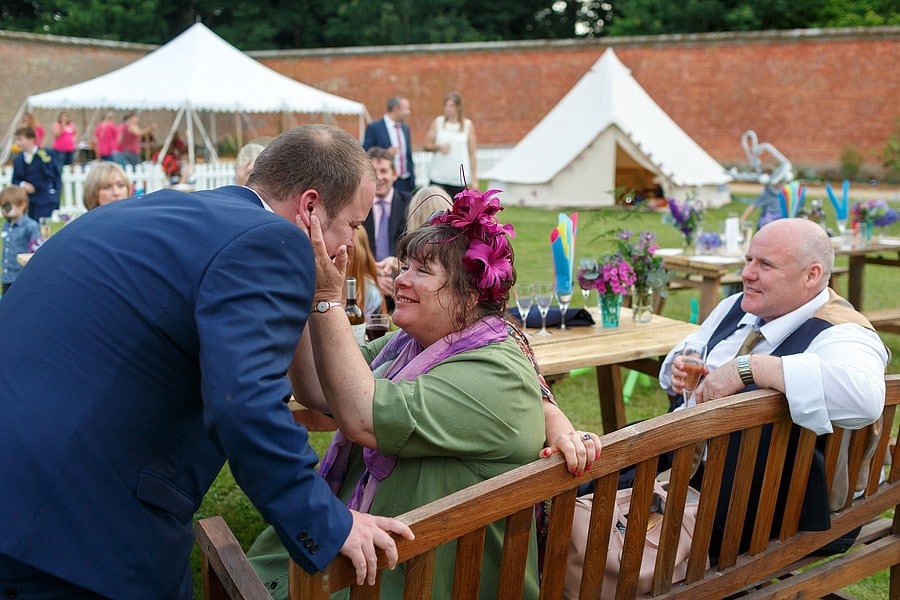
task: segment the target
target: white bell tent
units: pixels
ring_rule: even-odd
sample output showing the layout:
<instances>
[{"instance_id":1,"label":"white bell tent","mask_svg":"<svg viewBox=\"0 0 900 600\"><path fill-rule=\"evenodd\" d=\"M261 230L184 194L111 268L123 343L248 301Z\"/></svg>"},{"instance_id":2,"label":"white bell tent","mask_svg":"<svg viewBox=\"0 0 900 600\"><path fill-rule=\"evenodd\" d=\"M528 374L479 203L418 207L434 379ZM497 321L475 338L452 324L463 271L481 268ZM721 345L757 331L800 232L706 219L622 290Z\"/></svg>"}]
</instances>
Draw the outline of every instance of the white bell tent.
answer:
<instances>
[{"instance_id":1,"label":"white bell tent","mask_svg":"<svg viewBox=\"0 0 900 600\"><path fill-rule=\"evenodd\" d=\"M683 198L691 193L710 206L720 206L731 200L727 184L731 179L723 167L708 154L664 112L637 82L611 49L607 49L596 63L541 121L515 146L503 160L483 175L495 187L503 190L505 202L538 207L594 207L614 205L616 194L628 191L640 192L660 186L667 197Z\"/></svg>"}]
</instances>

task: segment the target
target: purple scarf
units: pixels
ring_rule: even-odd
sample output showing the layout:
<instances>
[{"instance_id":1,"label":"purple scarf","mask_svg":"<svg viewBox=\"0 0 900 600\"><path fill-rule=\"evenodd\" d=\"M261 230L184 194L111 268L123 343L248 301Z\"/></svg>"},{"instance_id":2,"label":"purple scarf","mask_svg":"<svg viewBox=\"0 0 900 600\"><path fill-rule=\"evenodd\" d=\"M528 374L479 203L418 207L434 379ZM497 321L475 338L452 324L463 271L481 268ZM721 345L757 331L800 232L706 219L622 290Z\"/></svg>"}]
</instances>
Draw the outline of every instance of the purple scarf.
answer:
<instances>
[{"instance_id":1,"label":"purple scarf","mask_svg":"<svg viewBox=\"0 0 900 600\"><path fill-rule=\"evenodd\" d=\"M387 366L382 377L394 382L410 381L429 371L436 365L454 355L505 340L508 336L505 321L498 317L487 317L476 322L468 328L454 332L425 348L404 331L397 332L385 345L369 366L375 373L382 367ZM364 448L363 457L366 468L347 503L348 508L368 513L379 483L390 475L397 460L397 456L385 456L376 449ZM334 493L338 493L347 475L350 454L353 443L337 430L319 466L319 472Z\"/></svg>"}]
</instances>

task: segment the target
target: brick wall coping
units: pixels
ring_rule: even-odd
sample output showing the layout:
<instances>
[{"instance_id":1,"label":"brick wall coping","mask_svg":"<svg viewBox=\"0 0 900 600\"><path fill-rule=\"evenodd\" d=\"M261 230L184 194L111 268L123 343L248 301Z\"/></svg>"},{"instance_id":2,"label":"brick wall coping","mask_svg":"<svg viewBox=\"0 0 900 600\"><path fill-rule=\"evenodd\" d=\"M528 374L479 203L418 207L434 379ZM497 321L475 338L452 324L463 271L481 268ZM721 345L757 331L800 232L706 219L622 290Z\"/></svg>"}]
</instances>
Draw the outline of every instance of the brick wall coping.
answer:
<instances>
[{"instance_id":1,"label":"brick wall coping","mask_svg":"<svg viewBox=\"0 0 900 600\"><path fill-rule=\"evenodd\" d=\"M419 53L483 52L488 51L559 49L567 48L665 46L738 44L813 40L828 41L843 39L900 39L900 26L878 26L872 27L822 28L733 32L606 37L583 39L539 40L418 44L305 49L247 51L253 58L292 58L334 56L381 55ZM157 49L159 45L93 39L80 37L51 35L0 30L0 39L21 40L36 43L109 48L147 52Z\"/></svg>"}]
</instances>

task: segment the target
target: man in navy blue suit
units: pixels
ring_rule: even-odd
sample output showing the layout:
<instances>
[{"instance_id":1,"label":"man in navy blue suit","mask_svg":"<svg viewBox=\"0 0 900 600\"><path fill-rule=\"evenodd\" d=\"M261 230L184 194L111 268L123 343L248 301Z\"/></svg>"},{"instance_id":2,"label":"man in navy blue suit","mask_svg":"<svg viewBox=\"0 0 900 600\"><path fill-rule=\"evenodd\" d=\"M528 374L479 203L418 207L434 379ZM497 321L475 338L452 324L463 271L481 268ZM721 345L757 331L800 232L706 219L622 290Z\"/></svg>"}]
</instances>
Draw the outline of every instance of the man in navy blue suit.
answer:
<instances>
[{"instance_id":1,"label":"man in navy blue suit","mask_svg":"<svg viewBox=\"0 0 900 600\"><path fill-rule=\"evenodd\" d=\"M393 154L397 179L394 184L394 188L411 195L415 187L415 178L410 131L406 122L411 112L408 99L398 96L394 96L387 101L387 111L383 118L369 123L366 129L363 142L363 147L366 151L373 147L387 148Z\"/></svg>"},{"instance_id":2,"label":"man in navy blue suit","mask_svg":"<svg viewBox=\"0 0 900 600\"><path fill-rule=\"evenodd\" d=\"M35 130L31 127L21 127L15 131L15 141L21 152L15 156L13 163L13 173L11 183L24 189L28 195L29 199L28 216L35 220L51 216L54 210L58 209L60 204L59 193L61 186L61 177L57 165L52 156L44 149L37 147Z\"/></svg>"},{"instance_id":3,"label":"man in navy blue suit","mask_svg":"<svg viewBox=\"0 0 900 600\"><path fill-rule=\"evenodd\" d=\"M374 582L375 551L382 547L394 563L397 551L389 532L412 536L401 522L347 510L313 469L317 461L305 429L294 423L286 403L291 393L286 373L314 302L315 272L308 227L318 221L329 253L344 253L370 210L375 190L371 162L351 135L331 126L311 125L284 132L258 157L247 187L232 186L191 194L167 190L103 206L70 223L44 244L0 303L5 342L0 345L0 563L0 588L7 597L50 598L192 598L189 558L192 544L192 516L227 458L236 480L281 538L295 561L311 572L324 568L339 551L353 561L359 581ZM339 309L334 303L317 302L315 311Z\"/></svg>"}]
</instances>

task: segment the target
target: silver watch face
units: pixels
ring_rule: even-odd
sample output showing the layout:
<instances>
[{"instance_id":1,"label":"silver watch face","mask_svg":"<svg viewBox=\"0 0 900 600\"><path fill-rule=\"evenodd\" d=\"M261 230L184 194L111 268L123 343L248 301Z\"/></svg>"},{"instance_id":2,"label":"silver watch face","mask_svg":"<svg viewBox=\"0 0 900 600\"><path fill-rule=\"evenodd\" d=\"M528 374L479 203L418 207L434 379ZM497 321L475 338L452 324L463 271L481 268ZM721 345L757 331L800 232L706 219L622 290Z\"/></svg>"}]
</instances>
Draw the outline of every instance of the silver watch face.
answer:
<instances>
[{"instance_id":1,"label":"silver watch face","mask_svg":"<svg viewBox=\"0 0 900 600\"><path fill-rule=\"evenodd\" d=\"M314 308L316 312L323 313L327 312L331 308L338 305L337 303L333 303L326 301L321 301L316 304Z\"/></svg>"}]
</instances>

